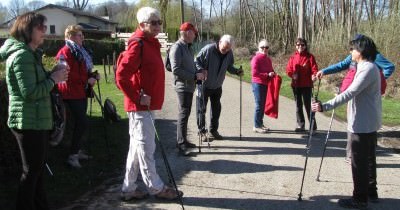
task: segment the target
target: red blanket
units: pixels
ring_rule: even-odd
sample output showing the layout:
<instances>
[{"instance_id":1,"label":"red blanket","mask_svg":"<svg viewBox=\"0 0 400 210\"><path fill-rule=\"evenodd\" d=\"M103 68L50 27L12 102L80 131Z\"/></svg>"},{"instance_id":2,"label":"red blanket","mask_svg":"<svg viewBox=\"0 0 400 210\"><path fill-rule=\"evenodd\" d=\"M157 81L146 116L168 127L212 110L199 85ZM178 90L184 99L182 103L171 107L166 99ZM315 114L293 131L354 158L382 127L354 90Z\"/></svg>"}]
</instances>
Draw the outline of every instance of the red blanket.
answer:
<instances>
[{"instance_id":1,"label":"red blanket","mask_svg":"<svg viewBox=\"0 0 400 210\"><path fill-rule=\"evenodd\" d=\"M268 80L267 87L267 94L265 106L264 111L265 114L270 117L273 118L277 119L278 117L279 94L282 81L281 77L278 75L277 75L272 78L273 79Z\"/></svg>"}]
</instances>

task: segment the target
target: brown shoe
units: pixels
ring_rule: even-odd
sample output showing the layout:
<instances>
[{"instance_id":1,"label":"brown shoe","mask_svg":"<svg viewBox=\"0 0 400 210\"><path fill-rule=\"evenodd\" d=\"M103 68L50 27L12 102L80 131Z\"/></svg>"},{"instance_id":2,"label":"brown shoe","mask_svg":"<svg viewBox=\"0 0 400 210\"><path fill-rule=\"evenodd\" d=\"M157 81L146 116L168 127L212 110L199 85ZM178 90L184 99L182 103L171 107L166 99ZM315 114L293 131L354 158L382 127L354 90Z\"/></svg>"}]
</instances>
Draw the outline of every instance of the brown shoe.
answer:
<instances>
[{"instance_id":1,"label":"brown shoe","mask_svg":"<svg viewBox=\"0 0 400 210\"><path fill-rule=\"evenodd\" d=\"M182 196L183 194L183 192L181 191L176 192L176 190L170 187L166 186L164 186L163 190L159 193L155 195L155 197L161 199L172 200L177 199L177 198Z\"/></svg>"},{"instance_id":2,"label":"brown shoe","mask_svg":"<svg viewBox=\"0 0 400 210\"><path fill-rule=\"evenodd\" d=\"M121 199L124 201L128 201L134 199L143 199L147 197L149 193L141 191L137 189L135 191L131 192L121 192Z\"/></svg>"}]
</instances>

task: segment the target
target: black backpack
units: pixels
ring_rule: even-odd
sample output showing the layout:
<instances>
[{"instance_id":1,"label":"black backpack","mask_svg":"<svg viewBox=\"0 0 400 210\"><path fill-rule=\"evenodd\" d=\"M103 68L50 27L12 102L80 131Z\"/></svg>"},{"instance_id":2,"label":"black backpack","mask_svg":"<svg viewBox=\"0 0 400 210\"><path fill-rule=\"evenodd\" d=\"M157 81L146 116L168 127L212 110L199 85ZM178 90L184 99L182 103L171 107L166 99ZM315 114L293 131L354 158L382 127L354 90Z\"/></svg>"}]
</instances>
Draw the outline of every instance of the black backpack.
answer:
<instances>
[{"instance_id":1,"label":"black backpack","mask_svg":"<svg viewBox=\"0 0 400 210\"><path fill-rule=\"evenodd\" d=\"M164 63L164 65L166 70L170 72L172 72L172 69L170 59L169 53L170 51L170 47L168 47L166 51L165 65Z\"/></svg>"},{"instance_id":2,"label":"black backpack","mask_svg":"<svg viewBox=\"0 0 400 210\"><path fill-rule=\"evenodd\" d=\"M110 99L106 98L104 102L104 116L106 121L113 122L119 122L121 119L122 118L118 115L117 110L115 105Z\"/></svg>"}]
</instances>

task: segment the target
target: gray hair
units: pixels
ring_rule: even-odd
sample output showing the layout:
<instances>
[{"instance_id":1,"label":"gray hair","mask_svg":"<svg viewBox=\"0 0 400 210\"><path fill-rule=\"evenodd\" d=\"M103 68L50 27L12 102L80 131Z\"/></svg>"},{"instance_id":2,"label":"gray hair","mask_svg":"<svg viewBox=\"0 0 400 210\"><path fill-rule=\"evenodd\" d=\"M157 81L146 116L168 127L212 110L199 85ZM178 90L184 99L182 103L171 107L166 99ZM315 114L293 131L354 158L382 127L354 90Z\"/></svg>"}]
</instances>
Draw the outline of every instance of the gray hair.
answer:
<instances>
[{"instance_id":1,"label":"gray hair","mask_svg":"<svg viewBox=\"0 0 400 210\"><path fill-rule=\"evenodd\" d=\"M221 37L219 42L225 42L229 44L233 47L234 43L234 39L233 36L226 34Z\"/></svg>"},{"instance_id":2,"label":"gray hair","mask_svg":"<svg viewBox=\"0 0 400 210\"><path fill-rule=\"evenodd\" d=\"M269 44L267 40L265 39L264 39L260 40L260 42L258 44L258 48L262 47L263 46L269 46Z\"/></svg>"},{"instance_id":3,"label":"gray hair","mask_svg":"<svg viewBox=\"0 0 400 210\"><path fill-rule=\"evenodd\" d=\"M153 17L157 17L155 18L161 19L161 17L159 11L153 8L149 7L143 7L139 9L137 13L137 19L139 24L141 23L151 21L149 20Z\"/></svg>"}]
</instances>

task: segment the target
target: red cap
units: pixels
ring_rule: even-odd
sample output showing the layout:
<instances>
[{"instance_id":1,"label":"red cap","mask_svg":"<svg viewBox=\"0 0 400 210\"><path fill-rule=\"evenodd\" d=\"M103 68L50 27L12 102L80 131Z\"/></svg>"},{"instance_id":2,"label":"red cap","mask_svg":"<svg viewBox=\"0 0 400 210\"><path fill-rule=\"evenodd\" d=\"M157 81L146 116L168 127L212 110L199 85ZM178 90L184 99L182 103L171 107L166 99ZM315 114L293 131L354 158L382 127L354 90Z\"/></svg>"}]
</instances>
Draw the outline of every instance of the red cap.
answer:
<instances>
[{"instance_id":1,"label":"red cap","mask_svg":"<svg viewBox=\"0 0 400 210\"><path fill-rule=\"evenodd\" d=\"M180 31L187 31L191 30L196 34L198 34L198 32L194 25L188 22L183 22L185 23L181 24L180 29Z\"/></svg>"}]
</instances>

